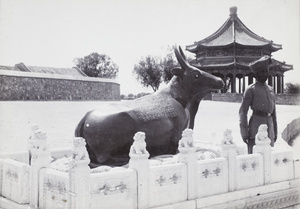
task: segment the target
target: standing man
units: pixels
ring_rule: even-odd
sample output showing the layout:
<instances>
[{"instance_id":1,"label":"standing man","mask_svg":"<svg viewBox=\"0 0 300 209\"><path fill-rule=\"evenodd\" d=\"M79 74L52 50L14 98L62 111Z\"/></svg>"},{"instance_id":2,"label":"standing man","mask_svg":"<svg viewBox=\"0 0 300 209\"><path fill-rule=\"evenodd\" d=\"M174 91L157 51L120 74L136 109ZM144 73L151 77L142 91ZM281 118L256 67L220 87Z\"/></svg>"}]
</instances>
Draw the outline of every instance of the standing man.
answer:
<instances>
[{"instance_id":1,"label":"standing man","mask_svg":"<svg viewBox=\"0 0 300 209\"><path fill-rule=\"evenodd\" d=\"M252 154L255 143L255 136L258 131L258 127L262 124L266 124L268 127L268 136L271 140L271 146L273 147L275 142L277 138L277 124L275 102L275 95L272 87L266 84L266 81L269 75L269 65L271 62L271 58L268 56L264 56L258 60L253 62L249 65L254 74L256 81L255 83L248 86L244 93L242 102L239 110L239 114L240 130L243 141L247 144L248 148L248 154ZM248 124L247 114L250 106L253 111Z\"/></svg>"}]
</instances>

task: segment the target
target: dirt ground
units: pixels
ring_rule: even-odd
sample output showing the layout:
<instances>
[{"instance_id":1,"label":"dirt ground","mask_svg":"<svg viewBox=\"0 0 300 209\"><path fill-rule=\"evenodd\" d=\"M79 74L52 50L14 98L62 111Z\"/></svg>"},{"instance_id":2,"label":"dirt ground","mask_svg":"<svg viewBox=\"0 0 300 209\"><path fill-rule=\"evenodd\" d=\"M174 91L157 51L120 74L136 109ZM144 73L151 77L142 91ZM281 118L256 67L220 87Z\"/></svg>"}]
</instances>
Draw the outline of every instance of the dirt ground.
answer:
<instances>
[{"instance_id":1,"label":"dirt ground","mask_svg":"<svg viewBox=\"0 0 300 209\"><path fill-rule=\"evenodd\" d=\"M67 147L71 146L71 143L74 136L74 131L78 123L87 111L100 108L112 102L92 101L82 101L78 102L68 101L42 102L30 102L18 101L16 102L0 102L0 152L6 152L27 150L27 139L29 138L32 124L37 124L42 131L46 132L50 149L56 148ZM243 144L239 133L238 116L239 103L227 103L223 102L201 101L199 109L196 118L194 132L194 139L197 140L217 143L222 140L223 131L227 129L231 129L234 140L237 144ZM277 111L279 134L280 138L282 132L288 123L295 119L300 117L300 106L277 105ZM277 144L281 144L279 139Z\"/></svg>"}]
</instances>

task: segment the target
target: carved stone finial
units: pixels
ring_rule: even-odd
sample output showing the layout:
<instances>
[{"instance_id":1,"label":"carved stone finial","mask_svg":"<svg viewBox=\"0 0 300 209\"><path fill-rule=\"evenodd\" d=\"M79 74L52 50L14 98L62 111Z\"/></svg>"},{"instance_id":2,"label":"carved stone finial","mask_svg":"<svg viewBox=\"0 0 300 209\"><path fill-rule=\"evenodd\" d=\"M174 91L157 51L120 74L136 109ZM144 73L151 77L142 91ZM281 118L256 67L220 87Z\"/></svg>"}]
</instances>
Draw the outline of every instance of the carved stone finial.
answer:
<instances>
[{"instance_id":1,"label":"carved stone finial","mask_svg":"<svg viewBox=\"0 0 300 209\"><path fill-rule=\"evenodd\" d=\"M271 141L268 136L268 130L267 132L268 126L265 124L261 124L258 129L258 131L255 137L255 143L258 144L270 144Z\"/></svg>"},{"instance_id":2,"label":"carved stone finial","mask_svg":"<svg viewBox=\"0 0 300 209\"><path fill-rule=\"evenodd\" d=\"M41 131L38 127L37 125L33 125L31 131L31 135L28 140L28 147L29 151L33 154L36 154L45 151L47 151L47 138L46 133Z\"/></svg>"},{"instance_id":3,"label":"carved stone finial","mask_svg":"<svg viewBox=\"0 0 300 209\"><path fill-rule=\"evenodd\" d=\"M37 165L35 164L39 162L36 161L43 161L43 165L47 165L49 159L50 154L49 150L47 146L47 138L46 133L41 131L38 127L37 125L33 125L31 129L31 134L29 138L28 139L27 147L29 152L29 162L32 166L34 163L36 167Z\"/></svg>"},{"instance_id":4,"label":"carved stone finial","mask_svg":"<svg viewBox=\"0 0 300 209\"><path fill-rule=\"evenodd\" d=\"M81 137L75 137L73 140L73 146L76 147L85 147L86 143L84 139Z\"/></svg>"},{"instance_id":5,"label":"carved stone finial","mask_svg":"<svg viewBox=\"0 0 300 209\"><path fill-rule=\"evenodd\" d=\"M75 160L85 160L89 159L87 151L85 146L86 144L85 140L83 139L85 138L79 137L75 137L73 140L73 153L72 158Z\"/></svg>"},{"instance_id":6,"label":"carved stone finial","mask_svg":"<svg viewBox=\"0 0 300 209\"><path fill-rule=\"evenodd\" d=\"M29 149L33 147L31 146L33 142L34 141L36 136L35 137L37 130L38 132L39 128L37 124L33 124L31 127L31 134L28 140Z\"/></svg>"},{"instance_id":7,"label":"carved stone finial","mask_svg":"<svg viewBox=\"0 0 300 209\"><path fill-rule=\"evenodd\" d=\"M195 146L193 144L194 139L193 138L193 130L191 129L185 129L182 133L182 137L180 141L179 142L179 147L191 147Z\"/></svg>"},{"instance_id":8,"label":"carved stone finial","mask_svg":"<svg viewBox=\"0 0 300 209\"><path fill-rule=\"evenodd\" d=\"M230 145L234 144L232 134L232 130L230 129L226 129L223 133L223 139L221 143L224 145Z\"/></svg>"},{"instance_id":9,"label":"carved stone finial","mask_svg":"<svg viewBox=\"0 0 300 209\"><path fill-rule=\"evenodd\" d=\"M130 154L135 154L139 155L144 154L149 154L147 150L146 149L146 144L145 139L146 137L144 132L138 132L134 135L133 139L134 139L133 145L132 143L130 150Z\"/></svg>"}]
</instances>

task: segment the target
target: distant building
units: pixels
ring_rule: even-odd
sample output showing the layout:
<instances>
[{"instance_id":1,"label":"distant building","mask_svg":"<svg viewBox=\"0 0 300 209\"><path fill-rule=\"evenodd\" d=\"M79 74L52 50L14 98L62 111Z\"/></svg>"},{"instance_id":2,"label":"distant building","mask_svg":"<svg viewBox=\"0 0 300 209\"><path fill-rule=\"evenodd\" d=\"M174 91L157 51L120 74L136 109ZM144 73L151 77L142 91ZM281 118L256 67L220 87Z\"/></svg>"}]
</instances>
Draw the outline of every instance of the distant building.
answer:
<instances>
[{"instance_id":1,"label":"distant building","mask_svg":"<svg viewBox=\"0 0 300 209\"><path fill-rule=\"evenodd\" d=\"M265 55L271 56L273 52L280 50L282 46L257 35L247 28L237 16L237 7L230 7L230 16L222 26L214 33L208 37L191 45L186 46L186 50L196 54L196 59L192 60L191 64L205 71L222 78L226 84L222 90L223 93L229 92L234 93L240 93L244 92L246 85L253 83L253 74L248 66L251 62L260 58ZM272 63L270 67L270 71L271 75L268 80L269 85L273 86L275 93L283 93L284 83L284 73L289 70L293 70L293 66L279 61L272 58Z\"/></svg>"}]
</instances>

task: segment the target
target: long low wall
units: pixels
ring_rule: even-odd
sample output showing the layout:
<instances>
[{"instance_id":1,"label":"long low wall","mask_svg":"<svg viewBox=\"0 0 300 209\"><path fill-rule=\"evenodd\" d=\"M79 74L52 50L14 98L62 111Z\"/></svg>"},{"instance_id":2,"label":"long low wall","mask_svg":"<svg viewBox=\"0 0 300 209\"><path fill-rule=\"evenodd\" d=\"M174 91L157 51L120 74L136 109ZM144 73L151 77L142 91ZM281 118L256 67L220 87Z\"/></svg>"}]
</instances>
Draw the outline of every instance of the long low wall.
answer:
<instances>
[{"instance_id":1,"label":"long low wall","mask_svg":"<svg viewBox=\"0 0 300 209\"><path fill-rule=\"evenodd\" d=\"M232 102L236 102L240 103L242 100L243 94L239 93L214 93L207 95L205 98L209 100L215 101ZM300 105L300 95L298 94L276 94L276 104L283 105Z\"/></svg>"},{"instance_id":2,"label":"long low wall","mask_svg":"<svg viewBox=\"0 0 300 209\"><path fill-rule=\"evenodd\" d=\"M106 79L86 77L76 77L39 73L17 72L2 70L0 70L0 101L30 100L40 100L44 101L51 100L102 100L106 101L108 100L113 101L120 100L120 85L115 81L110 79Z\"/></svg>"},{"instance_id":3,"label":"long low wall","mask_svg":"<svg viewBox=\"0 0 300 209\"><path fill-rule=\"evenodd\" d=\"M300 105L300 94L277 94L276 97L276 102L277 104L288 105Z\"/></svg>"}]
</instances>

